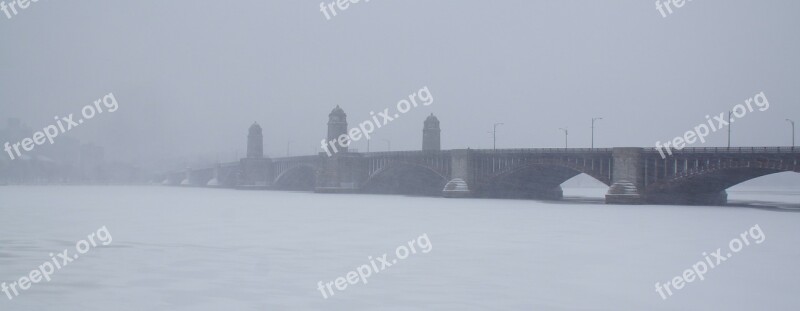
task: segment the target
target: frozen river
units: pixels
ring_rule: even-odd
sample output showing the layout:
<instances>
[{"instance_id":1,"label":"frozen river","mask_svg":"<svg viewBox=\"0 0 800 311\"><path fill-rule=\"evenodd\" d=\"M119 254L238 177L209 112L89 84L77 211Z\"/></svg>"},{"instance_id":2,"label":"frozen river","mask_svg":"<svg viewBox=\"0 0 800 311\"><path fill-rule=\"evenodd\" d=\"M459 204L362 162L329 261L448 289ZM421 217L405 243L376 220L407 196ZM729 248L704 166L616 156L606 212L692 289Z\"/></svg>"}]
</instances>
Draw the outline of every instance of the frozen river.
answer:
<instances>
[{"instance_id":1,"label":"frozen river","mask_svg":"<svg viewBox=\"0 0 800 311\"><path fill-rule=\"evenodd\" d=\"M681 206L619 206L598 204L596 199L570 199L560 202L363 195L338 195L285 192L159 187L92 187L88 186L34 187L0 187L0 282L15 282L55 256L66 249L76 255L76 243L95 233L96 246L51 274L49 283L43 280L14 295L0 292L0 310L479 310L791 310L800 305L800 192L730 192L729 198L737 206L715 207ZM726 252L730 241L758 224L763 236L762 243L751 242L722 263L706 272L704 279L684 284L664 300L655 289L656 282L667 283L719 248ZM317 284L332 282L387 252L393 259L396 248L424 235L429 239L427 254L418 242L417 252L368 277L367 282L349 285L326 299ZM599 196L604 190L566 190L566 196ZM97 232L105 225L108 235ZM106 235L108 246L99 242Z\"/></svg>"}]
</instances>

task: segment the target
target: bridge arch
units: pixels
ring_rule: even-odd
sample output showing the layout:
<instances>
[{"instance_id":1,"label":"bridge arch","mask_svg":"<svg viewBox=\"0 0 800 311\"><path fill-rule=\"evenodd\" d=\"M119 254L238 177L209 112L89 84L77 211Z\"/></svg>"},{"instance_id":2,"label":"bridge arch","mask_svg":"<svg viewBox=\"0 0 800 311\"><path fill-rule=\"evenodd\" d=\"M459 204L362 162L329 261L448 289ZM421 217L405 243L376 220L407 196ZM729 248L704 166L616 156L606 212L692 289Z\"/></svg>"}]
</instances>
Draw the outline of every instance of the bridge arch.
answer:
<instances>
[{"instance_id":1,"label":"bridge arch","mask_svg":"<svg viewBox=\"0 0 800 311\"><path fill-rule=\"evenodd\" d=\"M237 167L237 169L227 169L221 170L218 178L218 182L224 187L232 188L236 186L239 182L240 172Z\"/></svg>"},{"instance_id":2,"label":"bridge arch","mask_svg":"<svg viewBox=\"0 0 800 311\"><path fill-rule=\"evenodd\" d=\"M732 168L708 170L702 172L670 179L653 184L648 190L660 190L681 189L685 190L694 189L697 191L709 192L716 191L722 191L746 181L773 174L790 171L766 168L748 168Z\"/></svg>"},{"instance_id":3,"label":"bridge arch","mask_svg":"<svg viewBox=\"0 0 800 311\"><path fill-rule=\"evenodd\" d=\"M392 164L377 170L367 178L362 187L362 192L370 193L393 194L419 195L440 196L445 185L449 179L436 170L430 167L414 163L404 162L393 162Z\"/></svg>"},{"instance_id":4,"label":"bridge arch","mask_svg":"<svg viewBox=\"0 0 800 311\"><path fill-rule=\"evenodd\" d=\"M792 171L783 171L774 173L751 179L735 185L726 190L737 190L741 188L751 188L772 187L779 184L779 188L795 188L794 186L800 184L800 172Z\"/></svg>"},{"instance_id":5,"label":"bridge arch","mask_svg":"<svg viewBox=\"0 0 800 311\"><path fill-rule=\"evenodd\" d=\"M309 191L314 190L316 183L317 167L309 164L299 164L283 170L273 181L274 188L281 190L286 190Z\"/></svg>"},{"instance_id":6,"label":"bridge arch","mask_svg":"<svg viewBox=\"0 0 800 311\"><path fill-rule=\"evenodd\" d=\"M606 185L610 185L613 179L613 162L612 151L608 149L565 150L560 149L524 150L513 150L476 151L471 165L472 181L475 194L479 196L554 199L559 199L563 196L560 185L571 178L582 173L591 177Z\"/></svg>"},{"instance_id":7,"label":"bridge arch","mask_svg":"<svg viewBox=\"0 0 800 311\"><path fill-rule=\"evenodd\" d=\"M598 176L597 171L582 170L583 166L573 165L567 162L559 161L548 161L540 163L530 163L524 162L487 176L477 187L479 196L503 198L507 197L534 199L560 199L564 196L560 185L573 177L583 174L591 177L604 184L609 185L611 179Z\"/></svg>"},{"instance_id":8,"label":"bridge arch","mask_svg":"<svg viewBox=\"0 0 800 311\"><path fill-rule=\"evenodd\" d=\"M645 185L645 191L648 201L656 203L714 204L724 204L727 200L727 189L744 182L765 176L783 172L800 172L800 165L796 165L797 161L788 161L752 158L740 160L721 160L716 162L708 161L706 165L695 165L691 168L685 163L683 168L668 167L673 169L675 173L658 178L657 174L654 181ZM650 181L646 177L646 182Z\"/></svg>"}]
</instances>

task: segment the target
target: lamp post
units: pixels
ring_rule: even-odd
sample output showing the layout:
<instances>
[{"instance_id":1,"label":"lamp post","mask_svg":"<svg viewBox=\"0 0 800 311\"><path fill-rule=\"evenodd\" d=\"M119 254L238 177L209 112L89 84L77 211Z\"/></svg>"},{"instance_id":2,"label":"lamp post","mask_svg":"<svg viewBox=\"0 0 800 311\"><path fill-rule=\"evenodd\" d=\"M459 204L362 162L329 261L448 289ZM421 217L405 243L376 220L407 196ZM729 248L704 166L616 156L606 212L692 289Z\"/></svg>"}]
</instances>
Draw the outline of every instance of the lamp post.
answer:
<instances>
[{"instance_id":1,"label":"lamp post","mask_svg":"<svg viewBox=\"0 0 800 311\"><path fill-rule=\"evenodd\" d=\"M370 151L370 140L369 138L365 139L367 140L367 153L371 152Z\"/></svg>"},{"instance_id":2,"label":"lamp post","mask_svg":"<svg viewBox=\"0 0 800 311\"><path fill-rule=\"evenodd\" d=\"M563 131L565 135L565 148L568 148L568 129L566 128L558 128Z\"/></svg>"},{"instance_id":3,"label":"lamp post","mask_svg":"<svg viewBox=\"0 0 800 311\"><path fill-rule=\"evenodd\" d=\"M728 146L726 147L730 148L731 146L731 115L732 113L733 112L729 111L728 116L728 143L727 141Z\"/></svg>"},{"instance_id":4,"label":"lamp post","mask_svg":"<svg viewBox=\"0 0 800 311\"><path fill-rule=\"evenodd\" d=\"M391 151L391 141L387 139L382 139L387 143L387 147L388 151Z\"/></svg>"},{"instance_id":5,"label":"lamp post","mask_svg":"<svg viewBox=\"0 0 800 311\"><path fill-rule=\"evenodd\" d=\"M791 124L792 132L792 148L796 147L795 146L795 122L792 120L787 118L786 121L790 123Z\"/></svg>"},{"instance_id":6,"label":"lamp post","mask_svg":"<svg viewBox=\"0 0 800 311\"><path fill-rule=\"evenodd\" d=\"M593 150L594 146L594 131L595 127L594 125L596 120L601 120L604 118L600 117L596 117L591 119L591 132L592 130L591 137L591 147Z\"/></svg>"},{"instance_id":7,"label":"lamp post","mask_svg":"<svg viewBox=\"0 0 800 311\"><path fill-rule=\"evenodd\" d=\"M493 126L493 132L492 130L493 138L493 150L496 150L496 130L499 125L503 125L505 123L494 123Z\"/></svg>"},{"instance_id":8,"label":"lamp post","mask_svg":"<svg viewBox=\"0 0 800 311\"><path fill-rule=\"evenodd\" d=\"M286 155L287 157L290 156L290 146L293 141L287 141Z\"/></svg>"}]
</instances>

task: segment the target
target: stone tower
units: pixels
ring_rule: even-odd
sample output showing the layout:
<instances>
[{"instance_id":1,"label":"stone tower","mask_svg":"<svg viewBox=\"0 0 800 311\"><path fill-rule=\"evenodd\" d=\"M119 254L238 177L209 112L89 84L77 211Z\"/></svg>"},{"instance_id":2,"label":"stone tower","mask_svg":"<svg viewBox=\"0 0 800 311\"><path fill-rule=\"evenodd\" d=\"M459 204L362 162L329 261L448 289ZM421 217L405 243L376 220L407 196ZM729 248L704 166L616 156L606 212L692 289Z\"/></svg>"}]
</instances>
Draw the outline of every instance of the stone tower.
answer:
<instances>
[{"instance_id":1,"label":"stone tower","mask_svg":"<svg viewBox=\"0 0 800 311\"><path fill-rule=\"evenodd\" d=\"M440 123L437 117L432 114L424 121L423 134L423 142L422 151L437 151L441 150L440 137Z\"/></svg>"},{"instance_id":2,"label":"stone tower","mask_svg":"<svg viewBox=\"0 0 800 311\"><path fill-rule=\"evenodd\" d=\"M264 157L263 148L263 140L262 129L258 123L254 122L249 129L248 133L247 150L247 157L240 159L240 169L237 173L237 180L236 184L239 189L268 189L273 178L271 159Z\"/></svg>"},{"instance_id":3,"label":"stone tower","mask_svg":"<svg viewBox=\"0 0 800 311\"><path fill-rule=\"evenodd\" d=\"M328 127L328 131L327 136L328 142L333 141L337 141L342 134L347 135L347 124L346 115L342 108L337 105L331 112L329 115ZM335 145L338 152L347 152L347 145L349 145L349 140L343 145L341 145L337 142ZM333 150L330 151L334 152Z\"/></svg>"},{"instance_id":4,"label":"stone tower","mask_svg":"<svg viewBox=\"0 0 800 311\"><path fill-rule=\"evenodd\" d=\"M256 121L249 129L248 139L247 146L247 158L263 158L263 140L262 129L259 124Z\"/></svg>"}]
</instances>

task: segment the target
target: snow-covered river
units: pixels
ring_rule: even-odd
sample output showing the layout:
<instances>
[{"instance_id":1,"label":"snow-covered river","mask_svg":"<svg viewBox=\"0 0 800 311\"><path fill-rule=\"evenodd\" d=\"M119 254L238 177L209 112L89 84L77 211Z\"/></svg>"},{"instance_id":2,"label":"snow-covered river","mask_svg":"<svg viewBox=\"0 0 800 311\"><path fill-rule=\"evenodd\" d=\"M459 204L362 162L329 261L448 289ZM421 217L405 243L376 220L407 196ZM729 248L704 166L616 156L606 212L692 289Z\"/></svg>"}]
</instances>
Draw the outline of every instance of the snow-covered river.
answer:
<instances>
[{"instance_id":1,"label":"snow-covered river","mask_svg":"<svg viewBox=\"0 0 800 311\"><path fill-rule=\"evenodd\" d=\"M800 192L730 192L729 198L737 206L715 207L681 206L621 206L597 204L596 200L570 199L561 202L479 199L455 199L370 195L343 195L166 187L78 186L48 187L0 187L0 282L12 284L47 262L64 261L57 255L65 250L76 255L76 244L105 225L112 240L106 247L99 243L50 275L51 281L41 280L22 291L16 283L17 295L0 292L0 310L481 310L795 310L800 304ZM667 283L719 248L728 250L729 242L757 224L764 234L763 243L751 242L721 264L705 272L704 279L685 284L665 300L656 292L655 282ZM394 257L396 248L426 233L431 252L418 252L369 277L366 283L351 284L326 300L317 284L332 282L387 252ZM598 196L603 190L565 189L566 196Z\"/></svg>"}]
</instances>

